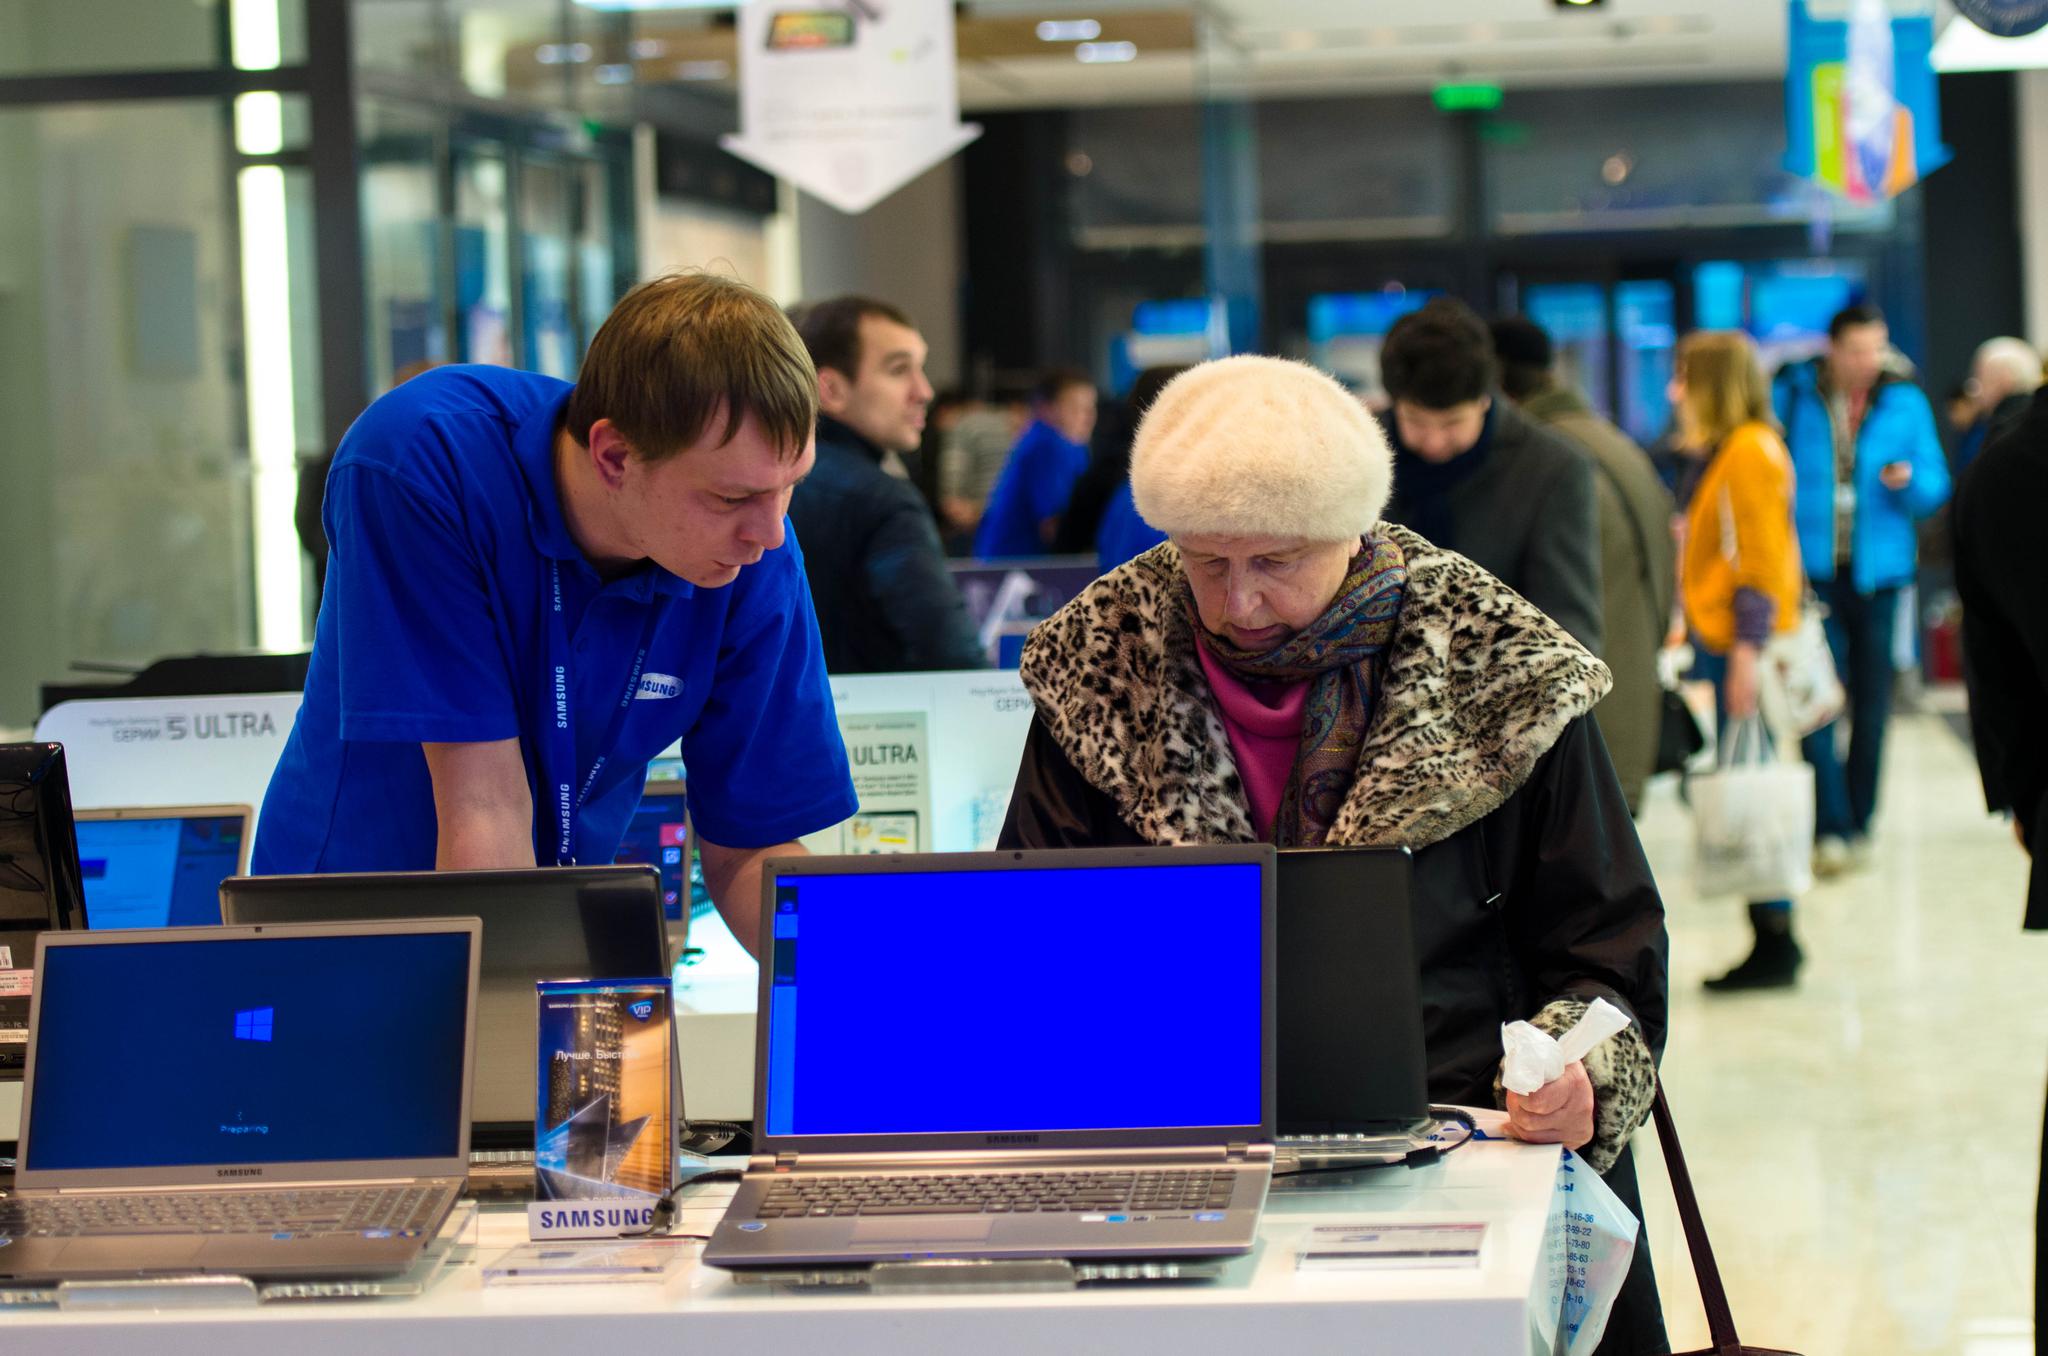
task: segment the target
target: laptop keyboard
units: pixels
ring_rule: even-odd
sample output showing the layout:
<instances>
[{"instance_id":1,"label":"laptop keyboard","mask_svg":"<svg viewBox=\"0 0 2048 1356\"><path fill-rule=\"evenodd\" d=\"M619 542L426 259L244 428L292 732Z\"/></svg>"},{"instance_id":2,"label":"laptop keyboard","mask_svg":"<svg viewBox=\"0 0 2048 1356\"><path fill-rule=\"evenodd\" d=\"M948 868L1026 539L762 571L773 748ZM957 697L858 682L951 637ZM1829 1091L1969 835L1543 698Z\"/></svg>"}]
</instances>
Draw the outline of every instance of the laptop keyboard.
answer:
<instances>
[{"instance_id":1,"label":"laptop keyboard","mask_svg":"<svg viewBox=\"0 0 2048 1356\"><path fill-rule=\"evenodd\" d=\"M1216 1211L1229 1208L1236 1174L1226 1170L1162 1170L851 1176L781 1176L771 1180L755 1216L761 1219L809 1217L1017 1213L1070 1213Z\"/></svg>"},{"instance_id":2,"label":"laptop keyboard","mask_svg":"<svg viewBox=\"0 0 2048 1356\"><path fill-rule=\"evenodd\" d=\"M70 1237L108 1235L288 1233L296 1237L386 1233L407 1236L436 1227L453 1198L451 1185L409 1185L367 1189L302 1189L137 1193L114 1196L14 1198L0 1202L0 1235L23 1237Z\"/></svg>"}]
</instances>

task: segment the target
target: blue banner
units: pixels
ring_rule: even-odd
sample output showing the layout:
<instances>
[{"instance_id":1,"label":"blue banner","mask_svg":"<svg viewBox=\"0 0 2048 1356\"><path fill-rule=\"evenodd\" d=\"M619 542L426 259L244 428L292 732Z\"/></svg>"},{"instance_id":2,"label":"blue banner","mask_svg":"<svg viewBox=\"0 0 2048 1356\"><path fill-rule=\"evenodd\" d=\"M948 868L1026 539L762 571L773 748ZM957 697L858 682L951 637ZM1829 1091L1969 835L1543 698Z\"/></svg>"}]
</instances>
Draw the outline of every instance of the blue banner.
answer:
<instances>
[{"instance_id":1,"label":"blue banner","mask_svg":"<svg viewBox=\"0 0 2048 1356\"><path fill-rule=\"evenodd\" d=\"M1898 195L1952 158L1940 135L1938 90L1930 59L1934 36L1931 17L1890 18L1882 0L1856 0L1848 20L1816 20L1803 0L1791 0L1786 95L1787 150L1784 167L1854 202L1873 202Z\"/></svg>"}]
</instances>

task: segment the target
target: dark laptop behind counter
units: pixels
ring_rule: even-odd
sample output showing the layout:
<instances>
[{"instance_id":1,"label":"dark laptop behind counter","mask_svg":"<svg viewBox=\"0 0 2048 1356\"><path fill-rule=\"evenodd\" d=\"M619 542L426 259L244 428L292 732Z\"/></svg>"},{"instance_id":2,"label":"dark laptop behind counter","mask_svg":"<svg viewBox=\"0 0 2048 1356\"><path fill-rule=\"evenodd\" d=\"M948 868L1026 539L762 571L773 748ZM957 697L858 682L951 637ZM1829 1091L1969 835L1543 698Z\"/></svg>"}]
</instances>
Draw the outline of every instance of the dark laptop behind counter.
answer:
<instances>
[{"instance_id":1,"label":"dark laptop behind counter","mask_svg":"<svg viewBox=\"0 0 2048 1356\"><path fill-rule=\"evenodd\" d=\"M542 979L647 979L668 976L671 958L665 938L659 879L651 866L603 866L507 870L236 877L223 883L219 893L221 921L241 924L474 915L483 921L478 1051L473 1109L475 1146L481 1150L531 1151L536 1108L537 982Z\"/></svg>"},{"instance_id":2,"label":"dark laptop behind counter","mask_svg":"<svg viewBox=\"0 0 2048 1356\"><path fill-rule=\"evenodd\" d=\"M80 876L64 748L58 743L0 744L0 1078L18 1079L27 1050L31 980L38 938L45 929L74 929L86 927L86 911Z\"/></svg>"},{"instance_id":3,"label":"dark laptop behind counter","mask_svg":"<svg viewBox=\"0 0 2048 1356\"><path fill-rule=\"evenodd\" d=\"M80 864L89 921L93 929L210 925L219 920L218 892L221 882L246 870L254 815L248 805L81 809L75 815Z\"/></svg>"},{"instance_id":4,"label":"dark laptop behind counter","mask_svg":"<svg viewBox=\"0 0 2048 1356\"><path fill-rule=\"evenodd\" d=\"M1282 1158L1356 1157L1362 1161L1396 1161L1421 1144L1428 1111L1426 1051L1411 914L1412 857L1406 849L1311 848L1286 850L1278 855L1279 931L1279 1127Z\"/></svg>"},{"instance_id":5,"label":"dark laptop behind counter","mask_svg":"<svg viewBox=\"0 0 2048 1356\"><path fill-rule=\"evenodd\" d=\"M41 938L15 1197L0 1202L0 1278L39 1281L207 1272L263 1277L392 1275L405 1270L434 1235L461 1190L467 1158L479 924L474 918L303 927L197 928L46 934Z\"/></svg>"},{"instance_id":6,"label":"dark laptop behind counter","mask_svg":"<svg viewBox=\"0 0 2048 1356\"><path fill-rule=\"evenodd\" d=\"M775 859L764 878L762 985L757 1016L756 1155L703 1260L721 1266L872 1262L928 1256L1025 1258L1229 1255L1250 1249L1270 1178L1274 1093L1274 849L1248 846Z\"/></svg>"}]
</instances>

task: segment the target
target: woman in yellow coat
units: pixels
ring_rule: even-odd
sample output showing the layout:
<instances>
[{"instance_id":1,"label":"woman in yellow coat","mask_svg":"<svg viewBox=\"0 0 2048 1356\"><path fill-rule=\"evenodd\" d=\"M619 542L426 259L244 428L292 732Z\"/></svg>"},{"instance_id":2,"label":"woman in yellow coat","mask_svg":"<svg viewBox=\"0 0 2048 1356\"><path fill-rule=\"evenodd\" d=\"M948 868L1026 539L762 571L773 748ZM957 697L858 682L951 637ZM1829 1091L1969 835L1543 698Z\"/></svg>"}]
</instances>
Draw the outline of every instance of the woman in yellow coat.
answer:
<instances>
[{"instance_id":1,"label":"woman in yellow coat","mask_svg":"<svg viewBox=\"0 0 2048 1356\"><path fill-rule=\"evenodd\" d=\"M1679 570L1680 598L1698 659L1695 674L1713 680L1723 722L1758 715L1761 651L1774 634L1794 630L1798 625L1805 580L1792 518L1794 481L1791 459L1772 415L1770 393L1753 341L1738 331L1703 331L1688 336L1678 347L1670 391L1682 446L1704 460L1685 512ZM1779 899L1752 901L1748 908L1756 939L1750 955L1727 973L1705 981L1710 990L1727 991L1792 985L1803 956L1792 932L1792 902Z\"/></svg>"}]
</instances>

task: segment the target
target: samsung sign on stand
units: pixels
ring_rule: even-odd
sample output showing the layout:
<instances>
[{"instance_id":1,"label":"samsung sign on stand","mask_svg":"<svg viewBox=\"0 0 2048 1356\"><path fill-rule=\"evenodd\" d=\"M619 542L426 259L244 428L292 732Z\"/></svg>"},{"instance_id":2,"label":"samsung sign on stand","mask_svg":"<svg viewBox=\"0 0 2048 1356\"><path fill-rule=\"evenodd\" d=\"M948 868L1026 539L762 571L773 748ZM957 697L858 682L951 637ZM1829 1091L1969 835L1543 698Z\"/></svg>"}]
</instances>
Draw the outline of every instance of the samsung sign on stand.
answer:
<instances>
[{"instance_id":1,"label":"samsung sign on stand","mask_svg":"<svg viewBox=\"0 0 2048 1356\"><path fill-rule=\"evenodd\" d=\"M2027 36L2048 26L2048 0L1953 0L1954 7L1964 18L1994 36L2008 38Z\"/></svg>"}]
</instances>

